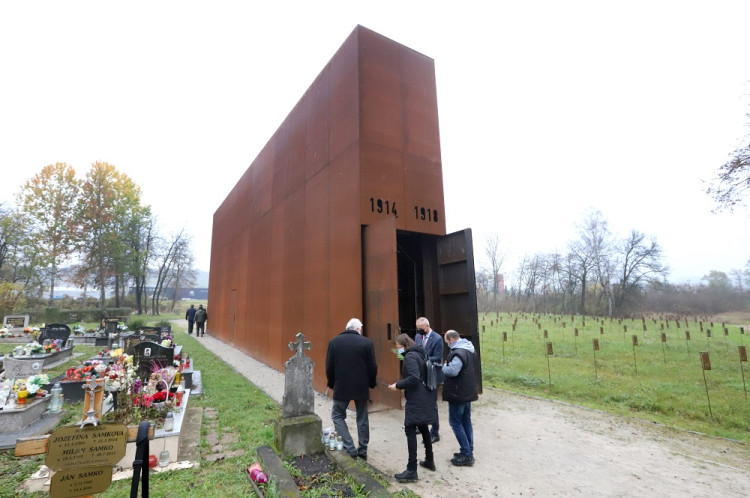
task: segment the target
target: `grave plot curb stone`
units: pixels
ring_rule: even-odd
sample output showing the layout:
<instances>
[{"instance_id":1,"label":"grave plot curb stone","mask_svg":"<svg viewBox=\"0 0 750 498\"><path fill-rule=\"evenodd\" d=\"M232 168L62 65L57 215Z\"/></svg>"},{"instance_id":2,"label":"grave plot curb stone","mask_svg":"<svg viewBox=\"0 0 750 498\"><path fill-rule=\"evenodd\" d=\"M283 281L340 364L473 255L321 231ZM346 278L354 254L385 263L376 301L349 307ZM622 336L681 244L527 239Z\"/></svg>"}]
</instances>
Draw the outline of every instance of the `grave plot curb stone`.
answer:
<instances>
[{"instance_id":1,"label":"grave plot curb stone","mask_svg":"<svg viewBox=\"0 0 750 498\"><path fill-rule=\"evenodd\" d=\"M280 497L301 497L302 495L294 479L288 472L281 459L270 446L261 446L256 451L263 467L269 475L273 477ZM381 498L392 497L391 493L350 457L342 452L325 450L325 454L341 470L347 473L359 483L363 485L368 496ZM371 467L376 473L378 470Z\"/></svg>"},{"instance_id":2,"label":"grave plot curb stone","mask_svg":"<svg viewBox=\"0 0 750 498\"><path fill-rule=\"evenodd\" d=\"M286 498L301 497L302 495L296 483L284 465L281 459L270 446L262 446L257 448L256 452L261 462L263 467L268 475L273 476L277 492L281 498Z\"/></svg>"},{"instance_id":3,"label":"grave plot curb stone","mask_svg":"<svg viewBox=\"0 0 750 498\"><path fill-rule=\"evenodd\" d=\"M325 453L330 459L335 462L338 467L355 479L358 483L362 484L369 497L390 497L393 495L367 472L360 467L361 463L357 462L344 452L340 451L331 451L326 448ZM372 469L380 474L378 470L368 464L362 463Z\"/></svg>"}]
</instances>

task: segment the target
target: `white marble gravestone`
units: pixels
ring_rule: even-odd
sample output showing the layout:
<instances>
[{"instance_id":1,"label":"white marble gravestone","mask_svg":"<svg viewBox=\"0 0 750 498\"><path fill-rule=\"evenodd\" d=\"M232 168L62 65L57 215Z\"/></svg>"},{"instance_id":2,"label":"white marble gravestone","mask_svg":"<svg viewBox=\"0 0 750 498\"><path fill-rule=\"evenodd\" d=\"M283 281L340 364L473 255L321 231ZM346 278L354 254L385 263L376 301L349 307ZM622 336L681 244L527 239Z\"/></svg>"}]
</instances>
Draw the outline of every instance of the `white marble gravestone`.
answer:
<instances>
[{"instance_id":1,"label":"white marble gravestone","mask_svg":"<svg viewBox=\"0 0 750 498\"><path fill-rule=\"evenodd\" d=\"M16 333L22 332L29 324L30 315L6 315L3 319L3 327L8 328L9 332Z\"/></svg>"}]
</instances>

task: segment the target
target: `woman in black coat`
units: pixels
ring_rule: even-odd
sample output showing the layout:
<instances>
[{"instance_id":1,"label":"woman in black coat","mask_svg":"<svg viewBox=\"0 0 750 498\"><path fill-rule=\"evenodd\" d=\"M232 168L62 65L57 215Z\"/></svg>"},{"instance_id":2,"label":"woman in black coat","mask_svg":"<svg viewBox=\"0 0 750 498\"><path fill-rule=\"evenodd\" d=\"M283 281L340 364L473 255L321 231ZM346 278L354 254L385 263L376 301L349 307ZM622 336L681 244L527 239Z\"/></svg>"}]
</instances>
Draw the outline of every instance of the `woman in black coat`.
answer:
<instances>
[{"instance_id":1,"label":"woman in black coat","mask_svg":"<svg viewBox=\"0 0 750 498\"><path fill-rule=\"evenodd\" d=\"M406 334L400 334L395 340L396 347L403 356L403 361L401 371L401 380L388 386L391 390L403 389L406 398L404 427L407 439L408 455L407 469L403 472L395 475L398 482L413 482L418 479L417 468L417 431L421 433L425 451L425 460L419 461L419 465L430 470L435 471L434 459L430 433L428 425L436 421L434 393L428 390L424 382L426 374L425 353L421 346L416 346L413 340Z\"/></svg>"}]
</instances>

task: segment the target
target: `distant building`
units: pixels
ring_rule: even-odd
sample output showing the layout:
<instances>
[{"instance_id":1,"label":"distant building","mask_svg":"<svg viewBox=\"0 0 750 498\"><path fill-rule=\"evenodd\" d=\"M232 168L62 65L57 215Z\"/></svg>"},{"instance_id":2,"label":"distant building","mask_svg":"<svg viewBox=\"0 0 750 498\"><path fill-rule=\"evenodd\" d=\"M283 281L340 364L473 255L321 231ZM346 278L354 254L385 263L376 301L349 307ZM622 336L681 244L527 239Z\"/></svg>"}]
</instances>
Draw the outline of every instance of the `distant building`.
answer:
<instances>
[{"instance_id":1,"label":"distant building","mask_svg":"<svg viewBox=\"0 0 750 498\"><path fill-rule=\"evenodd\" d=\"M208 300L208 288L203 288L193 287L191 288L181 288L177 293L176 300L186 299ZM170 300L174 299L175 291L176 290L172 287L164 289L162 296L165 300ZM153 295L155 288L153 287L146 287L145 292L147 296ZM135 289L131 287L129 291L130 293L134 293Z\"/></svg>"}]
</instances>

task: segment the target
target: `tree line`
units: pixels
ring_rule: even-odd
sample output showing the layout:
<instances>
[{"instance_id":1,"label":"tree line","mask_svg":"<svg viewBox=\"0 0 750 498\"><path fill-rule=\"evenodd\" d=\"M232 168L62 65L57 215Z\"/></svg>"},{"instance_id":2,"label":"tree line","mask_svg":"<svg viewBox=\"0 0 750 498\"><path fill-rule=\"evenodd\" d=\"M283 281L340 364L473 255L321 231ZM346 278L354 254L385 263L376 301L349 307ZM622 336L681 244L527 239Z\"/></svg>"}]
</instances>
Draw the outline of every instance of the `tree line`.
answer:
<instances>
[{"instance_id":1,"label":"tree line","mask_svg":"<svg viewBox=\"0 0 750 498\"><path fill-rule=\"evenodd\" d=\"M568 243L566 252L541 253L524 256L513 273L510 285L502 292L498 284L506 257L499 237L495 235L489 237L485 246L485 254L490 265L477 273L477 296L480 310L514 310L565 314L574 313L603 316L622 316L646 310L680 313L715 313L736 309L747 303L743 283L750 280L750 271L733 270L734 283L730 276L721 272L712 272L702 280L706 283L698 286L670 284L667 279L669 272L662 249L656 238L634 229L623 237L617 237L609 230L607 222L599 211L586 213L584 220L578 225L575 237Z\"/></svg>"},{"instance_id":2,"label":"tree line","mask_svg":"<svg viewBox=\"0 0 750 498\"><path fill-rule=\"evenodd\" d=\"M162 235L150 206L142 204L140 186L110 163L96 161L82 178L78 178L73 167L63 163L49 164L24 183L15 198L15 205L0 204L0 310L5 313L24 306L46 303L53 306L56 288L61 281L68 282L86 291L92 289L98 292L98 307L104 311L109 291L115 308L125 303L128 288L134 289L134 306L139 314L150 309L153 314L159 314L159 304L169 286L177 289L193 285L196 276L190 238L184 229L174 234ZM155 291L149 296L146 292L147 278L156 274Z\"/></svg>"}]
</instances>

